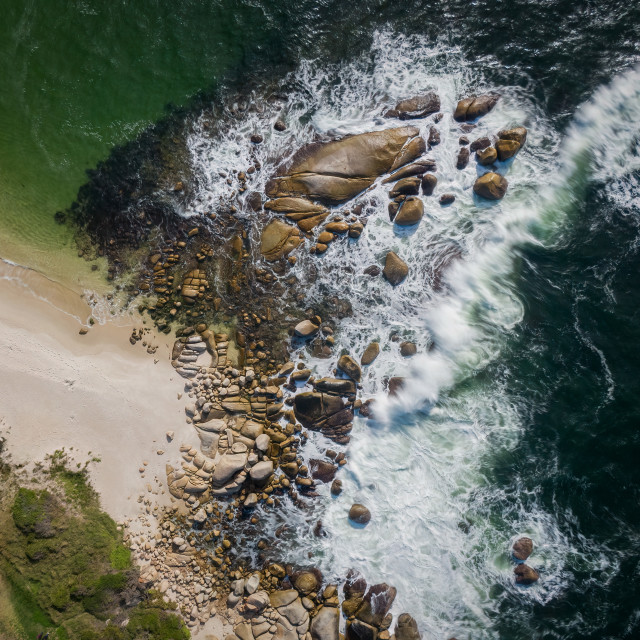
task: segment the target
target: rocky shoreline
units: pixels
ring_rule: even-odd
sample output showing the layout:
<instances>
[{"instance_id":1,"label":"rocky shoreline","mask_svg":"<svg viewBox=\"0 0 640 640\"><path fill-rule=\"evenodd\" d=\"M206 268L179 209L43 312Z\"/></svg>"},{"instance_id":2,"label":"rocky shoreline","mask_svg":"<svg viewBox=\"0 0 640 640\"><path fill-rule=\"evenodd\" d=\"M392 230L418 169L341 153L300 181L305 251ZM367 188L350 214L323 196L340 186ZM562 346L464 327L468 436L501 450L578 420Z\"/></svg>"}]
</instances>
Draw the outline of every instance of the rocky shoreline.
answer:
<instances>
[{"instance_id":1,"label":"rocky shoreline","mask_svg":"<svg viewBox=\"0 0 640 640\"><path fill-rule=\"evenodd\" d=\"M80 237L88 256L96 252L110 259L109 273L164 333L176 332L171 364L185 381L185 417L199 439L199 447L180 443L181 460L168 461L165 480L175 503L164 512L154 510L148 497L147 513L157 520L157 531L146 536L130 533L128 541L142 567L140 580L177 605L189 627L195 630L212 619L222 619L226 640L339 640L342 611L348 640L390 640L393 620L390 613L397 591L385 583L370 585L354 570L345 577L340 600L338 584L327 584L317 567L293 567L272 546L279 532L265 530L255 507L277 510L284 500L307 510L320 483L331 483L331 495L340 495L339 467L348 464L348 444L355 415L375 416L375 400L358 398L362 370L377 358L381 346L373 341L363 353L334 353L334 333L339 330L339 320L350 313L349 301L328 297L312 309L301 309L305 297L297 289L296 266L300 252L325 255L335 241L358 242L372 213L366 194L376 184L389 185L389 220L399 227L413 227L423 220L425 199L439 195L439 206L447 206L455 199L438 180L436 163L425 154L439 143L440 99L434 92L407 98L384 113L384 118L405 121L432 118L427 140L410 124L305 145L279 166L262 191L253 189L253 181L262 169L259 161L225 180L234 187L235 199L196 219L151 211L136 192L108 204L119 212L112 220L105 216L98 197L105 175L86 186L71 213L83 230ZM457 169L465 170L474 152L478 170L472 197L490 201L504 198L509 185L503 174L526 141L527 131L521 125L472 140L476 121L494 108L500 96L488 94L460 99L453 116L460 129ZM389 250L381 265L370 265L365 272L371 277L383 277L391 287L401 286L411 268L400 254ZM304 345L309 356L335 359L334 376L316 379L305 362L289 360L292 346ZM185 170L174 182L169 171L145 190L164 189L168 201L177 202L193 191ZM332 444L307 465L300 454L310 431L320 432ZM406 612L398 616L393 634L397 640L418 640L418 623ZM352 521L365 526L372 516L366 505L353 504L348 514ZM521 563L515 569L517 584L532 584L539 575ZM403 377L389 378L387 392L395 395L402 389ZM403 342L400 351L405 358L416 354L415 343ZM257 564L237 543L255 545ZM134 283L119 279L135 262ZM246 141L255 148L264 141L257 132ZM273 129L284 132L287 125L278 118ZM131 334L132 345L142 339L143 331ZM322 523L318 521L315 535L322 535ZM175 153L186 165L184 150ZM159 223L169 215L171 224Z\"/></svg>"}]
</instances>

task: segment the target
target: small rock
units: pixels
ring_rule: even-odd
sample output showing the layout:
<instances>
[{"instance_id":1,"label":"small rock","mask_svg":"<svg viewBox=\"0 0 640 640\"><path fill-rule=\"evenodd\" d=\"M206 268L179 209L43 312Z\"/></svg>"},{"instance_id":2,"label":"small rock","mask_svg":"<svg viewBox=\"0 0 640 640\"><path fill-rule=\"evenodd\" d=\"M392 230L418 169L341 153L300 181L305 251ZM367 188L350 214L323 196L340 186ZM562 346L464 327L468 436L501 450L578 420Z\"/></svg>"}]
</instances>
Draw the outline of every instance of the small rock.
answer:
<instances>
[{"instance_id":1,"label":"small rock","mask_svg":"<svg viewBox=\"0 0 640 640\"><path fill-rule=\"evenodd\" d=\"M441 205L448 205L454 202L455 200L455 195L453 194L447 193L442 195L441 196L439 200L439 201Z\"/></svg>"},{"instance_id":2,"label":"small rock","mask_svg":"<svg viewBox=\"0 0 640 640\"><path fill-rule=\"evenodd\" d=\"M521 564L515 567L514 572L516 576L516 583L523 585L529 585L539 580L539 575L537 571L525 564Z\"/></svg>"},{"instance_id":3,"label":"small rock","mask_svg":"<svg viewBox=\"0 0 640 640\"><path fill-rule=\"evenodd\" d=\"M380 348L379 343L375 342L371 342L367 347L361 357L361 365L365 366L371 364L378 356L380 352Z\"/></svg>"},{"instance_id":4,"label":"small rock","mask_svg":"<svg viewBox=\"0 0 640 640\"><path fill-rule=\"evenodd\" d=\"M320 327L309 320L303 320L295 326L294 332L298 337L307 338L314 336L318 331Z\"/></svg>"},{"instance_id":5,"label":"small rock","mask_svg":"<svg viewBox=\"0 0 640 640\"><path fill-rule=\"evenodd\" d=\"M405 280L408 274L408 265L394 252L389 252L386 257L385 262L385 266L383 270L383 274L387 281L394 286L396 286Z\"/></svg>"},{"instance_id":6,"label":"small rock","mask_svg":"<svg viewBox=\"0 0 640 640\"><path fill-rule=\"evenodd\" d=\"M495 147L488 147L484 149L477 151L476 156L477 162L482 166L487 166L492 164L497 161L497 153Z\"/></svg>"},{"instance_id":7,"label":"small rock","mask_svg":"<svg viewBox=\"0 0 640 640\"><path fill-rule=\"evenodd\" d=\"M370 265L364 269L363 273L372 277L376 277L380 275L381 271L380 267L376 265Z\"/></svg>"},{"instance_id":8,"label":"small rock","mask_svg":"<svg viewBox=\"0 0 640 640\"><path fill-rule=\"evenodd\" d=\"M409 357L415 355L417 352L417 347L415 343L409 342L407 341L400 344L400 352L403 357Z\"/></svg>"},{"instance_id":9,"label":"small rock","mask_svg":"<svg viewBox=\"0 0 640 640\"><path fill-rule=\"evenodd\" d=\"M284 121L280 119L278 119L274 124L274 129L277 131L281 132L286 130L286 125Z\"/></svg>"},{"instance_id":10,"label":"small rock","mask_svg":"<svg viewBox=\"0 0 640 640\"><path fill-rule=\"evenodd\" d=\"M474 185L473 190L477 195L490 200L496 200L501 199L505 195L508 185L507 180L499 174L492 172L488 172L477 179Z\"/></svg>"},{"instance_id":11,"label":"small rock","mask_svg":"<svg viewBox=\"0 0 640 640\"><path fill-rule=\"evenodd\" d=\"M349 519L359 524L367 524L371 518L371 514L368 508L361 504L357 503L352 505L349 512Z\"/></svg>"},{"instance_id":12,"label":"small rock","mask_svg":"<svg viewBox=\"0 0 640 640\"><path fill-rule=\"evenodd\" d=\"M434 174L428 173L423 176L422 181L422 191L425 196L429 196L432 195L437 183L437 178Z\"/></svg>"},{"instance_id":13,"label":"small rock","mask_svg":"<svg viewBox=\"0 0 640 640\"><path fill-rule=\"evenodd\" d=\"M349 226L349 230L348 235L352 238L359 238L362 233L364 229L364 224L357 222Z\"/></svg>"},{"instance_id":14,"label":"small rock","mask_svg":"<svg viewBox=\"0 0 640 640\"><path fill-rule=\"evenodd\" d=\"M521 561L525 561L531 554L533 550L533 542L531 538L527 537L522 537L515 541L512 547L512 551L514 558Z\"/></svg>"},{"instance_id":15,"label":"small rock","mask_svg":"<svg viewBox=\"0 0 640 640\"><path fill-rule=\"evenodd\" d=\"M439 144L440 144L441 138L439 133L437 129L432 126L429 132L428 140L427 141L430 148Z\"/></svg>"},{"instance_id":16,"label":"small rock","mask_svg":"<svg viewBox=\"0 0 640 640\"><path fill-rule=\"evenodd\" d=\"M330 490L332 495L336 496L340 494L342 491L342 481L339 479L334 479L331 486Z\"/></svg>"},{"instance_id":17,"label":"small rock","mask_svg":"<svg viewBox=\"0 0 640 640\"><path fill-rule=\"evenodd\" d=\"M250 138L251 142L255 144L259 144L263 142L263 136L259 134L252 134Z\"/></svg>"}]
</instances>

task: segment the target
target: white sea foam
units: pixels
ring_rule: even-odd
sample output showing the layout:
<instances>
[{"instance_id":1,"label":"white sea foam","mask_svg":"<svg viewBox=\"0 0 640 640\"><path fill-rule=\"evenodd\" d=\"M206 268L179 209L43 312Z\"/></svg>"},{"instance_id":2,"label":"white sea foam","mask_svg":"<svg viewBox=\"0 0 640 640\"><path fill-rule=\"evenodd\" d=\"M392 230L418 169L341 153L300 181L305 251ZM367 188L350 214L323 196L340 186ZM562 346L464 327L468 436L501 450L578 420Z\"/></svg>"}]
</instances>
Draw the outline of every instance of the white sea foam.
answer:
<instances>
[{"instance_id":1,"label":"white sea foam","mask_svg":"<svg viewBox=\"0 0 640 640\"><path fill-rule=\"evenodd\" d=\"M428 154L438 163L436 196L424 199L425 216L418 228L399 232L389 221L387 188L379 183L366 197L373 212L359 241L337 240L321 258L300 251L295 271L310 306L331 294L350 301L354 315L339 324L335 353L345 349L358 358L370 341L379 340L383 348L377 360L363 372L363 396L376 396L377 422L356 421L348 451L349 464L341 471L345 492L337 500L330 497L326 486L320 489L324 507L317 509L329 538L314 538L309 523L316 518L289 512L287 519L297 529L288 557L305 564L308 550L328 575L338 577L350 566L361 570L370 582L386 581L399 588L394 612L409 611L417 618L426 639L473 633L474 638L494 638L490 613L497 610L498 592L517 594L525 602L547 602L561 594L568 584L568 565L576 559L593 567L609 562L601 551L587 544L572 549L553 516L540 507L531 508L521 495L503 496L482 477L483 464L491 455L507 451L517 442L521 428L519 412L500 380L480 375L499 358L506 338L523 317L523 307L511 279L521 244L553 241L576 199L576 181L617 178L630 163L629 130L637 121L637 70L619 78L580 110L559 151L560 137L522 88L492 86L456 50L381 33L367 58L338 67L323 67L321 62L303 64L285 83L290 93L275 109L247 110L226 132L212 139L202 127L190 140L195 165L201 171L202 189L188 214L211 210L235 188L218 174L244 170L257 158L264 169L251 179L251 189L261 190L279 160L316 136L355 133L398 124L379 117L399 99L431 88L441 95L444 117L438 127L443 141ZM473 162L462 172L455 168L460 129L451 116L456 100L467 92L496 89L504 96L470 135L471 140L520 123L530 129L526 147L512 162L500 167L510 180L507 196L499 203L479 202L471 193L477 170ZM528 534L538 543L531 564L542 571L543 579L532 589L517 589L507 551L515 535ZM362 272L367 265L380 264L387 250L395 250L409 265L409 278L397 289ZM354 528L345 515L354 500L369 505L374 517L366 528ZM318 375L331 375L336 359L314 359L302 347L299 353ZM406 385L397 398L386 398L383 379L392 375L406 376ZM403 360L391 333L418 344L419 356ZM327 446L322 437L313 433L303 456L308 460ZM246 139L254 130L265 134L265 143L249 151ZM282 113L290 126L284 134L272 132L272 122ZM488 516L490 503L507 505L498 522ZM452 207L440 207L436 197L447 192L457 195ZM414 122L425 136L432 123L429 119ZM610 156L603 138L617 141L617 152ZM238 215L254 215L247 208Z\"/></svg>"}]
</instances>

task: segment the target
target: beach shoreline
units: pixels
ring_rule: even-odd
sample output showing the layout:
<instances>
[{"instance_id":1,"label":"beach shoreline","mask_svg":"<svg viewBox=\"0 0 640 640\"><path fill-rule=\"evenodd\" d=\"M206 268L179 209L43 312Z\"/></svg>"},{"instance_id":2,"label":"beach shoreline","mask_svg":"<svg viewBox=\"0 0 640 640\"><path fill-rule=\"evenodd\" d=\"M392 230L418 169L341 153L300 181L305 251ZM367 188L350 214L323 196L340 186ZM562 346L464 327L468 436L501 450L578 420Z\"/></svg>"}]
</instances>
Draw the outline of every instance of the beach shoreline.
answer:
<instances>
[{"instance_id":1,"label":"beach shoreline","mask_svg":"<svg viewBox=\"0 0 640 640\"><path fill-rule=\"evenodd\" d=\"M73 461L82 464L93 457L100 460L89 466L91 481L101 498L102 507L117 521L138 517L144 508L136 499L152 487L153 501L160 506L169 505L169 494L165 490L165 464L182 438L187 441L195 435L184 422L183 407L177 396L183 386L169 363L170 337L152 331L145 335L146 342L158 347L152 356L139 344L131 345L128 339L133 328L142 326L142 319L123 315L102 324L89 325L92 309L85 299L75 292L35 271L0 261L0 352L3 362L0 379L4 401L0 410L0 436L6 437L6 446L14 464L32 464L63 447ZM177 433L173 442L167 442L166 431Z\"/></svg>"}]
</instances>

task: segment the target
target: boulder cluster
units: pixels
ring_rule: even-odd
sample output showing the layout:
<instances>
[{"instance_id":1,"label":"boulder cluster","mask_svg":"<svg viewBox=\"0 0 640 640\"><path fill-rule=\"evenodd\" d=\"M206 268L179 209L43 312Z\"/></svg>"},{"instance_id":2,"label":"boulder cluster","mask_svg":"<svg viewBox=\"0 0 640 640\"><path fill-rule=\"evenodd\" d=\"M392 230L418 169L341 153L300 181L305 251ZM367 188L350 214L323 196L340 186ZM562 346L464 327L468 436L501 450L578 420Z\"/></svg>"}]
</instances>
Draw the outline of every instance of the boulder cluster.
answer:
<instances>
[{"instance_id":1,"label":"boulder cluster","mask_svg":"<svg viewBox=\"0 0 640 640\"><path fill-rule=\"evenodd\" d=\"M199 447L186 442L180 445L181 460L166 466L168 487L174 502L154 539L132 543L148 562L140 577L177 604L192 627L214 615L221 602L236 614L234 633L225 640L339 640L340 608L347 620L346 640L390 640L395 589L384 583L368 587L362 576L352 571L344 584L342 605L337 585L324 585L317 569L299 571L265 554L267 531L256 528L263 512L286 498L301 506L303 497L313 497L321 483L331 484L331 495L339 496L343 488L338 469L348 463L345 453L328 448L305 462L300 450L310 431L320 432L339 447L349 443L355 413L371 415L372 401L363 402L356 397L363 370L377 359L381 345L372 341L362 354L333 354L333 327L308 309L305 319L291 323L292 316L295 285L295 252L309 240L311 254L323 254L340 238L358 239L364 231L370 210L364 200L335 211L378 184L388 188L390 221L399 228L420 225L429 199L434 193L443 207L456 200L438 181L436 162L426 154L442 140L437 126L443 116L438 95L431 92L404 99L383 115L403 121L433 118L424 139L416 126L405 125L305 146L279 168L266 187L266 203L258 192L256 211L264 207L269 221L261 230L259 266L252 265L251 235L230 206L226 217L208 212L212 224L183 230L183 237L156 248L137 284L139 292L156 295L145 307L156 321L181 322L191 325L179 330L172 352L172 365L185 382L185 418L199 438ZM478 177L472 190L478 197L494 200L504 197L508 184L496 163L510 161L526 142L526 128L516 127L470 141L474 121L492 110L499 97L484 94L460 100L453 116L460 129L457 168L466 169L474 152L478 166L492 169ZM400 286L411 271L399 252L387 251L380 262L364 270L371 278L381 276L392 286ZM336 359L334 372L318 379L304 362L288 361L290 348L304 343L315 356ZM539 575L523 562L530 554L524 537L514 545L516 583L531 584ZM243 530L241 545L255 544L260 564L248 568L238 561L233 525ZM420 640L416 623L408 614L400 615L395 630L396 640ZM347 515L353 526L366 526L373 516L365 504L351 504ZM405 341L398 345L403 358L417 354L416 344ZM403 377L385 380L391 396L403 388ZM242 193L252 171L238 174ZM290 340L283 340L283 320L288 323ZM226 235L217 236L212 230L214 220ZM221 332L219 326L234 327L235 335ZM263 138L255 132L250 143L259 145ZM216 314L216 330L210 329L210 314ZM317 522L314 533L322 536L322 522ZM132 334L133 344L143 338Z\"/></svg>"},{"instance_id":2,"label":"boulder cluster","mask_svg":"<svg viewBox=\"0 0 640 640\"><path fill-rule=\"evenodd\" d=\"M413 125L348 136L336 141L314 143L301 148L291 160L281 166L267 184L265 209L284 218L275 218L262 230L261 253L268 262L276 262L288 256L290 264L295 264L296 258L290 254L308 238L314 241L310 249L312 253L321 254L327 251L329 244L341 236L361 237L367 217L359 218L364 205L360 204L351 210L348 222L342 215L334 215L330 207L343 204L370 189L380 177L382 184L390 185L389 196L391 200L388 208L390 220L400 228L418 225L424 216L424 197L432 196L437 185L436 163L423 155L442 140L436 125L442 118L439 95L430 92L403 100L385 113L385 117L406 120L434 117L426 142ZM471 153L475 152L478 165L482 167L509 160L523 147L527 132L523 126L498 132L494 145L487 135L472 141L465 135L461 135L456 168L462 170L468 166ZM491 111L500 97L494 93L460 99L454 113L454 120L459 121L462 134L469 134L475 127L474 121ZM509 183L498 171L489 171L479 176L473 187L474 193L483 199L496 200L504 197ZM409 266L396 252L390 252L385 256L383 274L392 287L401 284L409 274ZM438 199L443 207L455 201L454 194L444 193Z\"/></svg>"}]
</instances>

